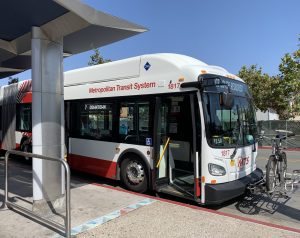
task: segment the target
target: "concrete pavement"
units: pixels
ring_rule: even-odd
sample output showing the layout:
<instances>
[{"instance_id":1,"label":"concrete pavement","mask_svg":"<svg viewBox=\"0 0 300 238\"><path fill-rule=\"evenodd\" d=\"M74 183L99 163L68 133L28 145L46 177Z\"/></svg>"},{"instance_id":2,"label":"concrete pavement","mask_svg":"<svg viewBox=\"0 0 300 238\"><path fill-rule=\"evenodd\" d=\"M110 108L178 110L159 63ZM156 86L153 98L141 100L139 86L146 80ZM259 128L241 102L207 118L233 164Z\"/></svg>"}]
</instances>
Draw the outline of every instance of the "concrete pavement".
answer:
<instances>
[{"instance_id":1,"label":"concrete pavement","mask_svg":"<svg viewBox=\"0 0 300 238\"><path fill-rule=\"evenodd\" d=\"M97 186L89 184L77 179L72 179L71 190L71 201L72 227L77 227L94 218L103 216L113 211L122 209L132 204L137 204L145 199L145 197L127 193L118 192L111 189ZM0 207L2 208L0 211L0 238L23 237L31 238L50 237L56 235L59 230L51 229L47 227L40 225L27 217L8 209L3 209L4 193L4 170L3 161L0 161ZM9 161L10 169L9 173L10 177L9 182L10 200L19 205L31 210L32 206L32 187L31 183L32 179L32 175L31 166L25 164L21 164L13 161ZM64 212L59 212L46 217L60 224L64 224Z\"/></svg>"},{"instance_id":2,"label":"concrete pavement","mask_svg":"<svg viewBox=\"0 0 300 238\"><path fill-rule=\"evenodd\" d=\"M89 183L73 176L71 193L72 203L72 231L75 236L80 238L97 237L215 237L300 237L300 231L297 226L300 221L296 219L290 223L284 223L291 227L282 227L280 220L274 224L273 220L268 217L259 217L261 220L252 220L253 216L246 215L242 216L229 210L224 213L223 209L217 210L209 209L198 206L161 199L145 195L132 193L113 186L106 186ZM11 210L0 210L0 238L23 237L47 237L54 238L61 237L57 231L36 222ZM24 164L13 161L10 161L10 184L11 192L10 196L13 201L27 207L31 207L31 175L31 169L29 165ZM3 200L3 161L0 161L0 207ZM53 215L49 218L58 222L63 223L62 214L64 213ZM294 208L299 214L300 209Z\"/></svg>"},{"instance_id":3,"label":"concrete pavement","mask_svg":"<svg viewBox=\"0 0 300 238\"><path fill-rule=\"evenodd\" d=\"M300 234L254 223L224 216L187 207L160 201L157 201L148 206L143 207L128 214L126 216L120 217L79 235L78 238L104 237L123 238L138 238L142 237L146 238L155 237L168 237L172 238L181 237L201 237L205 238L218 237L226 237L230 238L235 237L247 237L251 238L256 237L300 237Z\"/></svg>"}]
</instances>

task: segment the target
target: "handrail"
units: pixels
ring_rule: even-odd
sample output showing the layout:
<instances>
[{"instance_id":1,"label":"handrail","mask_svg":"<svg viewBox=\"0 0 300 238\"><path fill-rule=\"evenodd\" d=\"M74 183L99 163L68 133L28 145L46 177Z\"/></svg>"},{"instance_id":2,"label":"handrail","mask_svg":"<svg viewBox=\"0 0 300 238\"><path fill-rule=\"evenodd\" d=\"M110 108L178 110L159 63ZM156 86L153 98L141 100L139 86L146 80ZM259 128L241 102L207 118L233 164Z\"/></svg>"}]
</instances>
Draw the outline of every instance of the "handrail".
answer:
<instances>
[{"instance_id":1,"label":"handrail","mask_svg":"<svg viewBox=\"0 0 300 238\"><path fill-rule=\"evenodd\" d=\"M5 155L5 195L4 206L10 208L14 208L22 212L28 216L50 226L57 228L62 228L61 224L59 224L55 222L48 219L42 217L29 210L18 205L8 201L8 159L11 154L28 157L53 161L58 162L62 164L65 170L65 178L66 176L65 183L66 208L65 229L65 233L67 238L71 238L71 225L70 196L70 170L68 165L66 161L58 158L54 158L46 156L31 153L18 151L14 150L8 150Z\"/></svg>"},{"instance_id":2,"label":"handrail","mask_svg":"<svg viewBox=\"0 0 300 238\"><path fill-rule=\"evenodd\" d=\"M156 168L158 168L160 164L164 154L169 143L170 139L170 137L168 137L167 141L163 149L163 151L161 155L160 154L160 158L156 166Z\"/></svg>"}]
</instances>

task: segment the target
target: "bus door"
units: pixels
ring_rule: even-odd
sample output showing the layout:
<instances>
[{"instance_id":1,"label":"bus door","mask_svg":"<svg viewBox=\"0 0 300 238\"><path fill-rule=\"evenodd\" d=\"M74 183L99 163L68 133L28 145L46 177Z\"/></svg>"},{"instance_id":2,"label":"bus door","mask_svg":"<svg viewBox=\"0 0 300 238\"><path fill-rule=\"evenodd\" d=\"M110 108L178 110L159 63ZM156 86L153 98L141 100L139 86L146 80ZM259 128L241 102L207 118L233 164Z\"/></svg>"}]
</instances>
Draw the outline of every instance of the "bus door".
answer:
<instances>
[{"instance_id":1,"label":"bus door","mask_svg":"<svg viewBox=\"0 0 300 238\"><path fill-rule=\"evenodd\" d=\"M156 180L156 187L157 191L188 197L194 197L194 190L195 172L194 163L196 155L196 137L194 109L194 94L179 95L171 96L164 96L157 99L155 120L156 124L155 129L155 149L156 153L155 158Z\"/></svg>"}]
</instances>

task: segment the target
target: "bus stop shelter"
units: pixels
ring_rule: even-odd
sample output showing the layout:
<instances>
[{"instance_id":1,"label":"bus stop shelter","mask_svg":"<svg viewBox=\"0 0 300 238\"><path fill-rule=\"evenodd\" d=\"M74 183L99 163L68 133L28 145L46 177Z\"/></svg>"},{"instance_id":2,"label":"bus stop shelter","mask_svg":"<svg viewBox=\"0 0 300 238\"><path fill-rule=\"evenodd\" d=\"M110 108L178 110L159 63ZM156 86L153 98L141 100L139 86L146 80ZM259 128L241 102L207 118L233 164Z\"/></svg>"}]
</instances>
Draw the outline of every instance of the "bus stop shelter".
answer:
<instances>
[{"instance_id":1,"label":"bus stop shelter","mask_svg":"<svg viewBox=\"0 0 300 238\"><path fill-rule=\"evenodd\" d=\"M12 0L0 2L0 79L32 68L32 137L33 153L52 157L63 158L64 152L64 97L63 74L63 58L124 39L146 31L144 27L129 22L96 10L76 0L29 0L24 1ZM63 188L63 173L58 163L33 159L33 197L35 210L43 210L48 201L59 205L57 201L61 197ZM12 132L9 126L2 131L4 140ZM10 149L15 146L7 144L5 149Z\"/></svg>"}]
</instances>

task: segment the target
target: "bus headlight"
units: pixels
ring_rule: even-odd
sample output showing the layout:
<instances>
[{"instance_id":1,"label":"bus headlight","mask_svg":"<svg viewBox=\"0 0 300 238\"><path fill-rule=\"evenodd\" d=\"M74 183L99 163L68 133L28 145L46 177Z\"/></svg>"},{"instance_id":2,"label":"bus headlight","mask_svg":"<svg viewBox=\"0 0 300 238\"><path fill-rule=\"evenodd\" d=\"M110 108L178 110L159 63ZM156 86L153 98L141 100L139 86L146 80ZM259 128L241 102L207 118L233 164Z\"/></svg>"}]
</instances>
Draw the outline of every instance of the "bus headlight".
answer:
<instances>
[{"instance_id":1,"label":"bus headlight","mask_svg":"<svg viewBox=\"0 0 300 238\"><path fill-rule=\"evenodd\" d=\"M210 163L208 165L209 173L214 176L222 176L226 174L226 172L225 168L219 165L214 164Z\"/></svg>"}]
</instances>

